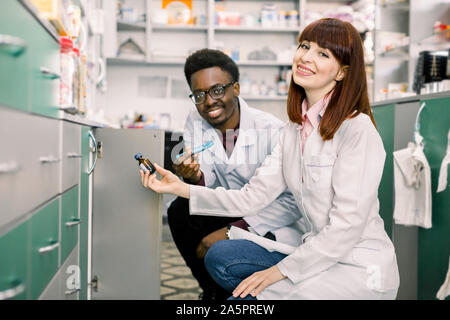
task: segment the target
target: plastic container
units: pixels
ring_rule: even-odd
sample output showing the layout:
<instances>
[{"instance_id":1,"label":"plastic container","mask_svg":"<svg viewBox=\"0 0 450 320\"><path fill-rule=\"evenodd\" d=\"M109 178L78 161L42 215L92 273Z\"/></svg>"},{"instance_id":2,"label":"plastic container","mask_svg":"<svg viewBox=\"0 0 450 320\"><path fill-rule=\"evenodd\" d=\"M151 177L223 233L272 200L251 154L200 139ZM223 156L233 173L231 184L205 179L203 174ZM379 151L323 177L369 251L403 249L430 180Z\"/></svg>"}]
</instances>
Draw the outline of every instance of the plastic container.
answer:
<instances>
[{"instance_id":1,"label":"plastic container","mask_svg":"<svg viewBox=\"0 0 450 320\"><path fill-rule=\"evenodd\" d=\"M297 10L292 10L288 12L287 19L287 26L290 27L295 28L299 26L299 15Z\"/></svg>"},{"instance_id":2,"label":"plastic container","mask_svg":"<svg viewBox=\"0 0 450 320\"><path fill-rule=\"evenodd\" d=\"M262 27L268 27L268 28L277 26L277 13L275 5L270 3L268 3L263 5L263 7L261 11L261 23Z\"/></svg>"},{"instance_id":3,"label":"plastic container","mask_svg":"<svg viewBox=\"0 0 450 320\"><path fill-rule=\"evenodd\" d=\"M73 43L71 39L65 38L61 38L60 43L60 64L61 62L60 71L61 76L60 81L60 107L62 108L69 107L73 106L73 80L75 69L75 54L73 50Z\"/></svg>"}]
</instances>

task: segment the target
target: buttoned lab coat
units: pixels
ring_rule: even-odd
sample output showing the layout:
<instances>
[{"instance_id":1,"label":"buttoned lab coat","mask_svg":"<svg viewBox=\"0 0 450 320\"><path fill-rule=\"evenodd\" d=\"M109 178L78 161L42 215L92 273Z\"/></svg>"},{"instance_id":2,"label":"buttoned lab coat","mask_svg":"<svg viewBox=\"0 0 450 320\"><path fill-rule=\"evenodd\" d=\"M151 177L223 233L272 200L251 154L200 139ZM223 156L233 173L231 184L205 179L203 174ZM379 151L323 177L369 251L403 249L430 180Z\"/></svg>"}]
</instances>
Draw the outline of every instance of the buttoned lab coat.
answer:
<instances>
[{"instance_id":1,"label":"buttoned lab coat","mask_svg":"<svg viewBox=\"0 0 450 320\"><path fill-rule=\"evenodd\" d=\"M200 153L199 158L200 168L204 174L205 186L211 188L222 187L226 189L241 189L254 174L257 169L278 143L280 131L285 125L281 120L268 113L249 107L245 101L239 97L240 116L239 135L231 155L228 157L223 147L222 134L215 129L194 110L189 114L185 124L183 136L185 146L194 147L203 144L209 140L214 140L214 146ZM264 206L260 207L256 215L244 218L250 226L258 235L264 235L270 231L276 236L277 241L295 246L301 244L301 236L306 230L301 218L301 214L291 193L286 190Z\"/></svg>"},{"instance_id":2,"label":"buttoned lab coat","mask_svg":"<svg viewBox=\"0 0 450 320\"><path fill-rule=\"evenodd\" d=\"M302 155L299 125L292 123L288 124L280 136L280 143L242 190L208 189L190 185L190 214L227 216L253 215L287 189L291 191L308 227L308 232L302 236L302 244L297 247L291 247L249 234L248 238L271 250L283 251L290 254L277 264L281 273L288 277L269 286L258 295L257 299L394 299L399 285L399 275L394 247L384 229L384 224L379 212L378 189L384 165L385 153L380 136L367 115L362 114L344 121L332 140L323 141L317 129L308 137ZM244 232L238 230L241 239Z\"/></svg>"}]
</instances>

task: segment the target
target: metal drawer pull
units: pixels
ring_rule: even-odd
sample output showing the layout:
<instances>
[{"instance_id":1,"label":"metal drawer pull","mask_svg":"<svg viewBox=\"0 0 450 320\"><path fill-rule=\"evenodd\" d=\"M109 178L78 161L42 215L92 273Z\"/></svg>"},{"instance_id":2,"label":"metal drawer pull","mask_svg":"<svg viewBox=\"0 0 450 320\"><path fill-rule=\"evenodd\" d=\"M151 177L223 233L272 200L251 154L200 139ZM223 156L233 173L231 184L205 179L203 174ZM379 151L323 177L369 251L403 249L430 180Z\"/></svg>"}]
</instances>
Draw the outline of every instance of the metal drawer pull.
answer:
<instances>
[{"instance_id":1,"label":"metal drawer pull","mask_svg":"<svg viewBox=\"0 0 450 320\"><path fill-rule=\"evenodd\" d=\"M94 146L94 150L90 151L95 153L95 156L94 161L91 168L89 168L87 173L88 175L92 173L94 171L98 157L98 153L97 142L92 132L93 131L89 131L88 135L91 140L92 140Z\"/></svg>"},{"instance_id":2,"label":"metal drawer pull","mask_svg":"<svg viewBox=\"0 0 450 320\"><path fill-rule=\"evenodd\" d=\"M66 227L70 227L81 224L81 220L77 218L75 218L70 222L68 222L64 225L66 225Z\"/></svg>"},{"instance_id":3,"label":"metal drawer pull","mask_svg":"<svg viewBox=\"0 0 450 320\"><path fill-rule=\"evenodd\" d=\"M39 250L38 250L40 254L42 254L50 252L56 249L61 245L59 244L61 243L57 242L53 244L48 246L39 248Z\"/></svg>"},{"instance_id":4,"label":"metal drawer pull","mask_svg":"<svg viewBox=\"0 0 450 320\"><path fill-rule=\"evenodd\" d=\"M5 300L10 299L16 297L25 291L25 285L21 283L20 284L12 288L2 291L0 291L0 300Z\"/></svg>"},{"instance_id":5,"label":"metal drawer pull","mask_svg":"<svg viewBox=\"0 0 450 320\"><path fill-rule=\"evenodd\" d=\"M69 158L82 158L82 154L72 153L68 153L67 156Z\"/></svg>"},{"instance_id":6,"label":"metal drawer pull","mask_svg":"<svg viewBox=\"0 0 450 320\"><path fill-rule=\"evenodd\" d=\"M4 163L0 163L0 174L13 173L14 173L20 170L21 168L20 164L19 164L16 162L8 162Z\"/></svg>"},{"instance_id":7,"label":"metal drawer pull","mask_svg":"<svg viewBox=\"0 0 450 320\"><path fill-rule=\"evenodd\" d=\"M48 68L44 67L40 67L40 70L41 72L46 78L54 80L55 79L60 79L61 77L61 75L55 72L50 71Z\"/></svg>"},{"instance_id":8,"label":"metal drawer pull","mask_svg":"<svg viewBox=\"0 0 450 320\"><path fill-rule=\"evenodd\" d=\"M72 105L70 106L62 106L61 105L60 110L62 110L67 113L74 115L78 113L78 110L76 106Z\"/></svg>"},{"instance_id":9,"label":"metal drawer pull","mask_svg":"<svg viewBox=\"0 0 450 320\"><path fill-rule=\"evenodd\" d=\"M27 46L25 41L21 38L15 37L8 35L0 34L0 51L4 51L14 56L18 56L22 54L25 50Z\"/></svg>"},{"instance_id":10,"label":"metal drawer pull","mask_svg":"<svg viewBox=\"0 0 450 320\"><path fill-rule=\"evenodd\" d=\"M76 289L70 290L66 290L65 293L65 295L71 295L76 293L80 291L80 289L78 288Z\"/></svg>"},{"instance_id":11,"label":"metal drawer pull","mask_svg":"<svg viewBox=\"0 0 450 320\"><path fill-rule=\"evenodd\" d=\"M51 163L56 163L61 161L61 159L53 157L54 156L50 156L48 157L43 157L39 158L39 160L42 164Z\"/></svg>"}]
</instances>

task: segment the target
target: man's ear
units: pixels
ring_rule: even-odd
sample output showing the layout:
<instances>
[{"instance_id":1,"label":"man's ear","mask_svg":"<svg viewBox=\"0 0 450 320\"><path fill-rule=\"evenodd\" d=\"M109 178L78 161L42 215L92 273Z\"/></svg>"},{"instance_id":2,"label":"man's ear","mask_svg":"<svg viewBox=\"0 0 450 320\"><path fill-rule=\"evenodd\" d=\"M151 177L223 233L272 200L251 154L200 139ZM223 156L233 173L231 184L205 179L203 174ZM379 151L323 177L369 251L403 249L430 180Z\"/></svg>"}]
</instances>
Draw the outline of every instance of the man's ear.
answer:
<instances>
[{"instance_id":1,"label":"man's ear","mask_svg":"<svg viewBox=\"0 0 450 320\"><path fill-rule=\"evenodd\" d=\"M233 88L235 96L239 96L240 92L240 86L239 82L237 82L233 84Z\"/></svg>"},{"instance_id":2,"label":"man's ear","mask_svg":"<svg viewBox=\"0 0 450 320\"><path fill-rule=\"evenodd\" d=\"M342 81L345 76L347 72L348 66L349 65L347 65L340 67L340 68L336 76L335 80L338 81Z\"/></svg>"}]
</instances>

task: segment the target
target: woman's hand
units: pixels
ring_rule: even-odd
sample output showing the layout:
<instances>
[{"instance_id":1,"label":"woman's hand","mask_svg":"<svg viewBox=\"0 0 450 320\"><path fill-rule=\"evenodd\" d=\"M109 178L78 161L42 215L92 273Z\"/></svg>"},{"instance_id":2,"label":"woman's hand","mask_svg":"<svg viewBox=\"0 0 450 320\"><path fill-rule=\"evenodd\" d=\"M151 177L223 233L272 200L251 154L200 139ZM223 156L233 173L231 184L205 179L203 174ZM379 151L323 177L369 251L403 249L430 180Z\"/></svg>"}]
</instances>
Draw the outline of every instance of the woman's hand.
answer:
<instances>
[{"instance_id":1,"label":"woman's hand","mask_svg":"<svg viewBox=\"0 0 450 320\"><path fill-rule=\"evenodd\" d=\"M275 265L263 271L256 272L242 281L235 289L232 294L236 299L239 295L241 298L245 298L249 293L254 297L258 295L263 289L272 284L288 277L282 275L277 266Z\"/></svg>"},{"instance_id":2,"label":"woman's hand","mask_svg":"<svg viewBox=\"0 0 450 320\"><path fill-rule=\"evenodd\" d=\"M175 175L171 172L162 168L154 162L153 164L156 170L163 178L159 181L154 173L151 176L149 172L145 173L140 169L141 182L144 187L152 190L158 193L168 193L176 195L185 198L189 199L190 192L189 185L183 182Z\"/></svg>"}]
</instances>

